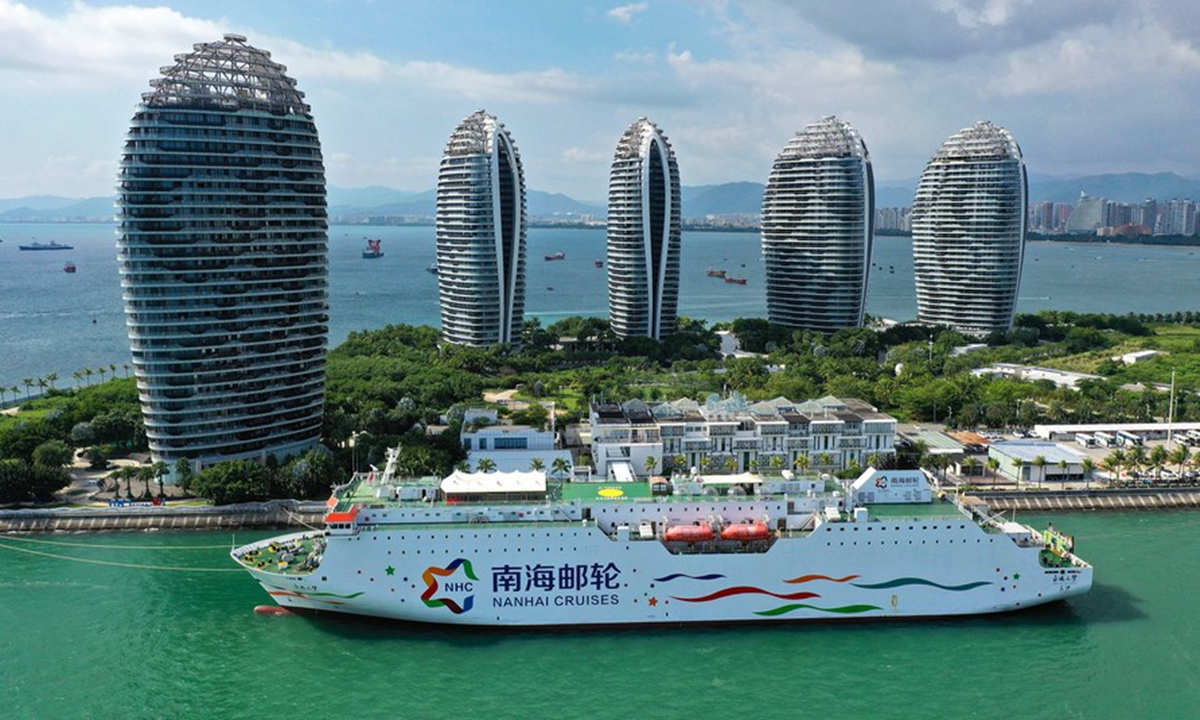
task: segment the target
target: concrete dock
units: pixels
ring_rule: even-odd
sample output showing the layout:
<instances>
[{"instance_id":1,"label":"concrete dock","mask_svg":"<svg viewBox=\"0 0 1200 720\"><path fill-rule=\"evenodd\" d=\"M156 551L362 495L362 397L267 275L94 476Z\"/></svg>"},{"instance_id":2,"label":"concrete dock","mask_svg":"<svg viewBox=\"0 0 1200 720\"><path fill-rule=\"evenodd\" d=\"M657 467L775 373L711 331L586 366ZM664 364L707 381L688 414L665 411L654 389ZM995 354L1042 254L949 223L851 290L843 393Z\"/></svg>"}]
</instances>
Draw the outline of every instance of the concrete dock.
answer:
<instances>
[{"instance_id":1,"label":"concrete dock","mask_svg":"<svg viewBox=\"0 0 1200 720\"><path fill-rule=\"evenodd\" d=\"M1148 510L1178 508L1200 508L1200 488L1149 488L1145 489L1083 490L1053 491L1021 491L971 492L968 496L978 502L985 504L994 512L1013 510L1034 511L1111 510Z\"/></svg>"},{"instance_id":2,"label":"concrete dock","mask_svg":"<svg viewBox=\"0 0 1200 720\"><path fill-rule=\"evenodd\" d=\"M140 506L119 508L59 508L0 510L0 532L121 531L156 529L169 530L212 530L253 528L321 526L326 509L325 503L278 500L268 502L221 506L187 506L171 507Z\"/></svg>"}]
</instances>

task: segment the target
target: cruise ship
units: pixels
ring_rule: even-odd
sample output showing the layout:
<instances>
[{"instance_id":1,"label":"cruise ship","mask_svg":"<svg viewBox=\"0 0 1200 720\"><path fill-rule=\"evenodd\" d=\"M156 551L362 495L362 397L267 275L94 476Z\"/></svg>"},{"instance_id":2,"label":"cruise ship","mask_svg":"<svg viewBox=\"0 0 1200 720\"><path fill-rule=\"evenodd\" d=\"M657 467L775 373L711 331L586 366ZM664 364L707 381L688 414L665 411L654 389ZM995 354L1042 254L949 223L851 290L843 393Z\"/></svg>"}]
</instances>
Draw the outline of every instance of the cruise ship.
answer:
<instances>
[{"instance_id":1,"label":"cruise ship","mask_svg":"<svg viewBox=\"0 0 1200 720\"><path fill-rule=\"evenodd\" d=\"M1008 612L1076 596L1090 590L1093 568L1073 553L1074 539L1051 528L1043 531L989 514L986 507L937 496L922 470L867 470L854 482L827 477L691 474L629 482L575 482L554 480L539 472L452 473L449 477L394 481L395 452L382 473L358 474L329 499L324 529L267 539L235 549L231 554L284 610L330 611L427 623L499 626L572 626L925 617Z\"/></svg>"}]
</instances>

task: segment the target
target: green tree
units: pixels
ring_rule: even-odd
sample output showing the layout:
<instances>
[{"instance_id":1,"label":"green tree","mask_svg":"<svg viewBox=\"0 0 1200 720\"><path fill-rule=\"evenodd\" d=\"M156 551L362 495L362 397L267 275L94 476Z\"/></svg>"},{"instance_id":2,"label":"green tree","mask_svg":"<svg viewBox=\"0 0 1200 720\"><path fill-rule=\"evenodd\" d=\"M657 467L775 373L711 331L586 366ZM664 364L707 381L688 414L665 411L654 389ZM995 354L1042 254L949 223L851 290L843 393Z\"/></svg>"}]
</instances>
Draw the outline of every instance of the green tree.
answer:
<instances>
[{"instance_id":1,"label":"green tree","mask_svg":"<svg viewBox=\"0 0 1200 720\"><path fill-rule=\"evenodd\" d=\"M768 462L769 466L775 475L778 475L782 469L785 462L783 456L777 454L771 456Z\"/></svg>"},{"instance_id":2,"label":"green tree","mask_svg":"<svg viewBox=\"0 0 1200 720\"><path fill-rule=\"evenodd\" d=\"M531 471L538 472L545 470L545 464L544 460L540 457L533 457L530 463L530 467Z\"/></svg>"},{"instance_id":3,"label":"green tree","mask_svg":"<svg viewBox=\"0 0 1200 720\"><path fill-rule=\"evenodd\" d=\"M973 476L975 468L979 466L979 461L973 456L968 456L962 461L961 465L964 470L966 475Z\"/></svg>"},{"instance_id":4,"label":"green tree","mask_svg":"<svg viewBox=\"0 0 1200 720\"><path fill-rule=\"evenodd\" d=\"M170 465L162 460L156 462L151 466L152 472L158 486L158 497L161 498L165 497L163 482L166 475L170 473Z\"/></svg>"},{"instance_id":5,"label":"green tree","mask_svg":"<svg viewBox=\"0 0 1200 720\"><path fill-rule=\"evenodd\" d=\"M192 463L190 459L181 457L176 462L175 467L177 484L185 495L189 492L190 486L194 476L193 467Z\"/></svg>"},{"instance_id":6,"label":"green tree","mask_svg":"<svg viewBox=\"0 0 1200 720\"><path fill-rule=\"evenodd\" d=\"M1172 464L1176 465L1181 480L1182 479L1185 467L1188 463L1190 459L1190 450L1186 445L1178 444L1169 454L1167 461Z\"/></svg>"},{"instance_id":7,"label":"green tree","mask_svg":"<svg viewBox=\"0 0 1200 720\"><path fill-rule=\"evenodd\" d=\"M659 459L652 455L647 457L644 464L647 475L653 475L656 468L658 464L658 460Z\"/></svg>"},{"instance_id":8,"label":"green tree","mask_svg":"<svg viewBox=\"0 0 1200 720\"><path fill-rule=\"evenodd\" d=\"M31 395L31 389L34 384L34 380L31 378L23 378L22 383L26 389L26 399L28 400Z\"/></svg>"},{"instance_id":9,"label":"green tree","mask_svg":"<svg viewBox=\"0 0 1200 720\"><path fill-rule=\"evenodd\" d=\"M1043 481L1045 477L1045 467L1047 464L1047 459L1042 455L1037 455L1033 460L1031 464L1038 472L1038 488L1041 489Z\"/></svg>"},{"instance_id":10,"label":"green tree","mask_svg":"<svg viewBox=\"0 0 1200 720\"><path fill-rule=\"evenodd\" d=\"M793 469L799 474L804 475L808 470L811 463L809 456L804 453L799 453L793 462Z\"/></svg>"},{"instance_id":11,"label":"green tree","mask_svg":"<svg viewBox=\"0 0 1200 720\"><path fill-rule=\"evenodd\" d=\"M485 457L480 459L477 463L476 468L477 472L486 473L494 472L496 468L496 463L490 458Z\"/></svg>"},{"instance_id":12,"label":"green tree","mask_svg":"<svg viewBox=\"0 0 1200 720\"><path fill-rule=\"evenodd\" d=\"M64 469L28 463L19 459L0 460L0 504L35 502L47 502L53 500L55 493L69 483L69 478Z\"/></svg>"},{"instance_id":13,"label":"green tree","mask_svg":"<svg viewBox=\"0 0 1200 720\"><path fill-rule=\"evenodd\" d=\"M265 500L271 497L272 474L264 465L248 460L238 460L218 463L205 469L197 474L193 482L193 488L199 496L207 498L217 505Z\"/></svg>"},{"instance_id":14,"label":"green tree","mask_svg":"<svg viewBox=\"0 0 1200 720\"><path fill-rule=\"evenodd\" d=\"M738 464L737 460L733 455L727 456L723 463L728 473L732 474L736 471Z\"/></svg>"},{"instance_id":15,"label":"green tree","mask_svg":"<svg viewBox=\"0 0 1200 720\"><path fill-rule=\"evenodd\" d=\"M1085 456L1080 462L1085 481L1085 487L1089 489L1093 473L1095 469L1095 463L1091 457Z\"/></svg>"},{"instance_id":16,"label":"green tree","mask_svg":"<svg viewBox=\"0 0 1200 720\"><path fill-rule=\"evenodd\" d=\"M1161 474L1163 467L1168 461L1169 453L1165 446L1161 445L1155 445L1149 452L1147 456L1147 461L1150 467L1154 470L1156 482L1161 482Z\"/></svg>"},{"instance_id":17,"label":"green tree","mask_svg":"<svg viewBox=\"0 0 1200 720\"><path fill-rule=\"evenodd\" d=\"M92 385L91 384L91 378L94 372L91 368L85 368L82 372L86 378L88 386Z\"/></svg>"},{"instance_id":18,"label":"green tree","mask_svg":"<svg viewBox=\"0 0 1200 720\"><path fill-rule=\"evenodd\" d=\"M996 472L1000 466L1000 462L998 458L993 457L989 457L986 462L986 464L992 476L992 484L994 488L996 480Z\"/></svg>"},{"instance_id":19,"label":"green tree","mask_svg":"<svg viewBox=\"0 0 1200 720\"><path fill-rule=\"evenodd\" d=\"M571 462L565 458L559 457L552 462L552 474L556 477L560 477L564 475L569 475L571 471Z\"/></svg>"},{"instance_id":20,"label":"green tree","mask_svg":"<svg viewBox=\"0 0 1200 720\"><path fill-rule=\"evenodd\" d=\"M72 463L74 455L73 449L62 440L49 440L37 446L33 452L32 458L35 465L53 468L61 468Z\"/></svg>"}]
</instances>

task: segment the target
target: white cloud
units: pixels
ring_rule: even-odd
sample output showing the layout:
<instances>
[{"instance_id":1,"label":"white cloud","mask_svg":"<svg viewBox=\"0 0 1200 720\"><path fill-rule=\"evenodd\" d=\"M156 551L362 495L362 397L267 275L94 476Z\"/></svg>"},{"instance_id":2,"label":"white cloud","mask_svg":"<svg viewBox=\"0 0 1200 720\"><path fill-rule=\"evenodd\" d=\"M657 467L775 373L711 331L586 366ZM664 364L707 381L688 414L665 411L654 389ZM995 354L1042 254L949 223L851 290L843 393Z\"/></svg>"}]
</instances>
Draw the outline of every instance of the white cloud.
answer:
<instances>
[{"instance_id":1,"label":"white cloud","mask_svg":"<svg viewBox=\"0 0 1200 720\"><path fill-rule=\"evenodd\" d=\"M649 7L649 2L638 2L615 7L606 12L606 16L623 25L630 25L634 19L636 15L645 12Z\"/></svg>"},{"instance_id":2,"label":"white cloud","mask_svg":"<svg viewBox=\"0 0 1200 720\"><path fill-rule=\"evenodd\" d=\"M602 152L588 150L577 147L570 147L561 153L561 158L562 162L570 164L591 164L600 163L606 161L609 156Z\"/></svg>"},{"instance_id":3,"label":"white cloud","mask_svg":"<svg viewBox=\"0 0 1200 720\"><path fill-rule=\"evenodd\" d=\"M626 50L614 54L613 58L616 63L651 64L657 60L657 53L650 50L640 52L632 50Z\"/></svg>"}]
</instances>

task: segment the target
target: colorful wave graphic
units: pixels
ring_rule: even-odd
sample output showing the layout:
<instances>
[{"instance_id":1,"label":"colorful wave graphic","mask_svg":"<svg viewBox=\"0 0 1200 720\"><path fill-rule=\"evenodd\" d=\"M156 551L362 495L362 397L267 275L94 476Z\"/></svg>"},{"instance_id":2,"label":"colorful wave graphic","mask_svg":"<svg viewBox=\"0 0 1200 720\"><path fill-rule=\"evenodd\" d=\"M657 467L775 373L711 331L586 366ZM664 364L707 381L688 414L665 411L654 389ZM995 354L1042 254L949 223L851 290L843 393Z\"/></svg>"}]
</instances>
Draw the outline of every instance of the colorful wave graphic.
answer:
<instances>
[{"instance_id":1,"label":"colorful wave graphic","mask_svg":"<svg viewBox=\"0 0 1200 720\"><path fill-rule=\"evenodd\" d=\"M800 592L788 594L775 593L764 589L752 586L735 586L718 591L705 596L688 598L684 597L673 597L675 600L694 603L711 601L733 596L747 594L762 594L785 600L800 600L821 597L817 594L809 592Z\"/></svg>"},{"instance_id":2,"label":"colorful wave graphic","mask_svg":"<svg viewBox=\"0 0 1200 720\"><path fill-rule=\"evenodd\" d=\"M474 572L470 561L463 558L457 558L444 568L433 566L429 567L422 575L422 579L427 585L427 590L420 596L426 606L432 608L445 607L455 614L461 614L472 609L474 596L466 596L461 606L455 600L448 598L432 598L440 588L436 577L446 577L454 574L462 566L466 575L470 580L479 581Z\"/></svg>"},{"instance_id":3,"label":"colorful wave graphic","mask_svg":"<svg viewBox=\"0 0 1200 720\"><path fill-rule=\"evenodd\" d=\"M854 587L865 589L888 589L912 585L928 586L955 592L961 592L984 586L994 584L988 581L979 581L957 585L943 585L924 578L908 577L902 577L879 583L867 584L851 583Z\"/></svg>"},{"instance_id":4,"label":"colorful wave graphic","mask_svg":"<svg viewBox=\"0 0 1200 720\"><path fill-rule=\"evenodd\" d=\"M680 573L674 573L658 578L654 578L654 582L660 583L664 583L681 578L704 581L708 581L725 578L725 575L715 573L696 576Z\"/></svg>"},{"instance_id":5,"label":"colorful wave graphic","mask_svg":"<svg viewBox=\"0 0 1200 720\"><path fill-rule=\"evenodd\" d=\"M780 616L801 609L809 609L823 612L841 614L855 614L884 609L878 606L863 604L857 604L828 608L802 603L796 603L782 606L769 610L755 612L756 615L768 617Z\"/></svg>"},{"instance_id":6,"label":"colorful wave graphic","mask_svg":"<svg viewBox=\"0 0 1200 720\"><path fill-rule=\"evenodd\" d=\"M784 580L785 583L792 584L797 584L809 582L816 580L825 580L837 583L844 583L859 578L859 575L850 575L839 578L834 578L830 576L819 574L810 574L791 579Z\"/></svg>"}]
</instances>

